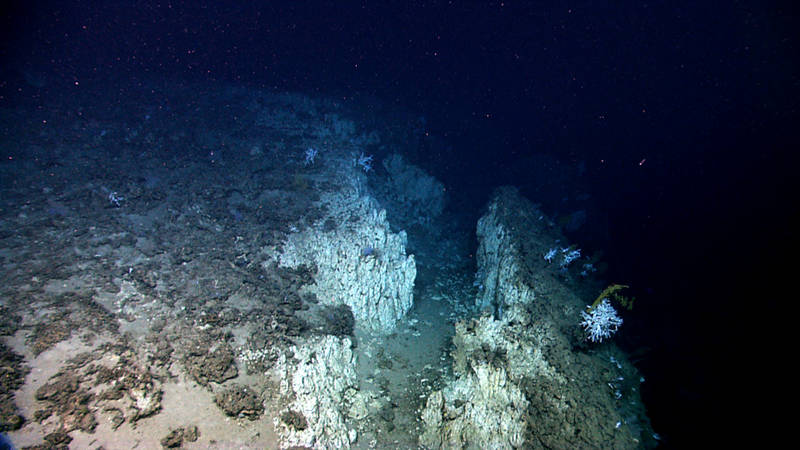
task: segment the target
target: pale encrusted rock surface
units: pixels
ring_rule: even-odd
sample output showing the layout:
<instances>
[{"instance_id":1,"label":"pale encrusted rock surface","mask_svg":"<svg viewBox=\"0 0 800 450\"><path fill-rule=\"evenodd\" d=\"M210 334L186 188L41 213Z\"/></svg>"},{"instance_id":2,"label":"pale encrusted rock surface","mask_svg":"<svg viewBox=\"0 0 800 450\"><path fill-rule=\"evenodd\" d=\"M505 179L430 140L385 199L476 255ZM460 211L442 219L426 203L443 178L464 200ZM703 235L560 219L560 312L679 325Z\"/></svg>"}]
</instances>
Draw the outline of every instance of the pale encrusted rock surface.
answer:
<instances>
[{"instance_id":1,"label":"pale encrusted rock surface","mask_svg":"<svg viewBox=\"0 0 800 450\"><path fill-rule=\"evenodd\" d=\"M423 428L419 443L426 448L636 448L642 446L643 438L649 427L639 395L640 376L614 344L607 344L602 353L577 350L576 332L582 303L576 285L569 284L569 275L547 266L542 257L546 249L562 239L535 208L514 189L506 188L497 191L479 224L478 277L479 291L475 305L483 311L479 317L458 322L453 340L453 376L442 389L431 392L421 413Z\"/></svg>"},{"instance_id":2,"label":"pale encrusted rock surface","mask_svg":"<svg viewBox=\"0 0 800 450\"><path fill-rule=\"evenodd\" d=\"M529 403L524 394L514 383L505 369L501 348L490 349L484 342L487 352L480 347L477 351L482 353L482 357L473 357L475 349L469 350L470 344L457 347L454 355L457 359L455 365L456 379L442 390L433 392L427 401L422 417L425 426L420 442L428 448L515 448L523 445L526 428L525 415ZM468 340L481 345L480 337L474 334L470 337L464 334L468 323L459 322L456 338L462 345ZM482 326L486 332L493 326L491 317L482 317ZM481 336L488 342L487 336Z\"/></svg>"},{"instance_id":3,"label":"pale encrusted rock surface","mask_svg":"<svg viewBox=\"0 0 800 450\"><path fill-rule=\"evenodd\" d=\"M496 310L501 305L510 305L516 303L528 303L534 300L534 291L527 286L517 282L520 260L516 246L501 219L494 210L499 206L494 202L489 205L489 212L479 220L477 228L477 236L480 243L476 256L482 277L481 284L483 288L476 297L476 306L480 309L493 306Z\"/></svg>"},{"instance_id":4,"label":"pale encrusted rock surface","mask_svg":"<svg viewBox=\"0 0 800 450\"><path fill-rule=\"evenodd\" d=\"M355 369L356 362L350 339L331 336L325 336L312 339L303 345L292 347L293 356L289 358L283 356L277 370L282 379L281 390L285 396L292 399L275 423L276 428L284 446L301 446L320 449L333 448L348 448L357 438L356 428L348 426L347 422L351 405L364 403L364 399L359 399L358 381ZM302 418L292 423L287 423L286 416Z\"/></svg>"},{"instance_id":5,"label":"pale encrusted rock surface","mask_svg":"<svg viewBox=\"0 0 800 450\"><path fill-rule=\"evenodd\" d=\"M405 255L406 236L404 232L394 233L390 230L385 211L379 209L373 199L353 193L338 192L323 195L321 202L328 206L328 216L318 224L291 234L283 248L279 261L282 266L295 267L305 264L316 267L315 283L308 288L324 304L334 305L345 304L351 307L358 328L372 333L387 334L394 330L397 322L411 307L416 268L413 255Z\"/></svg>"}]
</instances>

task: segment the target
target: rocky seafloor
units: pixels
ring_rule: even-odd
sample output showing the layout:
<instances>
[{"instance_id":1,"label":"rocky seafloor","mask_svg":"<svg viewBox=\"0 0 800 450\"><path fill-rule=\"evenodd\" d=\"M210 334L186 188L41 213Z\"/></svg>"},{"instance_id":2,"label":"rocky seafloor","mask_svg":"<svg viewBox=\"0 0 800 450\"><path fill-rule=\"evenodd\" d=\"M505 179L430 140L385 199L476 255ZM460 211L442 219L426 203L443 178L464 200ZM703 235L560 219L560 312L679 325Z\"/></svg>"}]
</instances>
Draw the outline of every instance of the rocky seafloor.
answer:
<instances>
[{"instance_id":1,"label":"rocky seafloor","mask_svg":"<svg viewBox=\"0 0 800 450\"><path fill-rule=\"evenodd\" d=\"M579 326L581 312L603 286L598 275L580 276L580 268L548 263L542 255L567 241L553 221L511 187L497 190L477 225L477 254L473 245L476 226L448 207L444 185L400 155L416 142L419 125L411 115L375 114L379 107L250 88L149 82L130 89L106 88L107 95L43 95L1 111L3 159L0 163L0 349L0 428L18 448L450 448L651 447L655 442L638 392L641 376L614 344L588 345Z\"/></svg>"}]
</instances>

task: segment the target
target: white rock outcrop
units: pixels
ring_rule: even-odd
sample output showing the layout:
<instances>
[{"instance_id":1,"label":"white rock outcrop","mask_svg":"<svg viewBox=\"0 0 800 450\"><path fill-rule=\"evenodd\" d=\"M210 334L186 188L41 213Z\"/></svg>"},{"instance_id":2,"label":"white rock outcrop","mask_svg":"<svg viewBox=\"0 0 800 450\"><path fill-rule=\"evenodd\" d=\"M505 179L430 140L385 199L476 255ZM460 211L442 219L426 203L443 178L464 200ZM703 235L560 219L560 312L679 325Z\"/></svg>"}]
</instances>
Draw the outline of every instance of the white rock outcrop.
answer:
<instances>
[{"instance_id":1,"label":"white rock outcrop","mask_svg":"<svg viewBox=\"0 0 800 450\"><path fill-rule=\"evenodd\" d=\"M555 267L548 266L542 255L564 238L542 218L541 214L513 188L501 188L494 196L478 225L479 249L477 254L479 291L475 303L481 312L480 317L458 321L453 339L453 375L442 388L431 393L421 413L422 429L419 444L431 449L528 448L635 448L640 446L647 421L639 396L638 374L619 351L607 343L611 356L576 351L579 314L584 303Z\"/></svg>"},{"instance_id":2,"label":"white rock outcrop","mask_svg":"<svg viewBox=\"0 0 800 450\"><path fill-rule=\"evenodd\" d=\"M281 390L283 395L293 399L279 417L275 419L275 426L283 447L300 446L317 449L338 448L349 448L357 438L356 430L347 424L349 405L360 403L357 376L355 371L356 357L352 350L352 341L348 338L329 336L315 338L301 346L292 347L293 357L288 360L283 356L276 370L282 378ZM304 422L302 426L287 424L284 418L288 415L300 418L298 422Z\"/></svg>"},{"instance_id":3,"label":"white rock outcrop","mask_svg":"<svg viewBox=\"0 0 800 450\"><path fill-rule=\"evenodd\" d=\"M490 202L487 213L478 221L477 232L479 246L476 256L480 275L478 281L482 287L476 298L476 305L479 309L492 308L496 311L501 311L508 306L518 303L529 303L535 299L534 291L528 286L519 282L520 258L518 252L517 244L510 234L502 221L503 217L497 210L500 206L498 202Z\"/></svg>"},{"instance_id":4,"label":"white rock outcrop","mask_svg":"<svg viewBox=\"0 0 800 450\"><path fill-rule=\"evenodd\" d=\"M346 304L352 308L357 328L376 334L389 334L395 329L397 321L402 318L413 304L413 288L416 275L416 267L413 255L406 255L406 232L393 233L390 229L385 210L379 209L377 203L367 195L359 196L355 190L324 194L320 203L327 207L328 216L313 226L291 234L284 246L279 258L279 265L290 267L304 265L316 267L315 283L308 288L322 304L333 305ZM335 225L326 229L325 223Z\"/></svg>"}]
</instances>

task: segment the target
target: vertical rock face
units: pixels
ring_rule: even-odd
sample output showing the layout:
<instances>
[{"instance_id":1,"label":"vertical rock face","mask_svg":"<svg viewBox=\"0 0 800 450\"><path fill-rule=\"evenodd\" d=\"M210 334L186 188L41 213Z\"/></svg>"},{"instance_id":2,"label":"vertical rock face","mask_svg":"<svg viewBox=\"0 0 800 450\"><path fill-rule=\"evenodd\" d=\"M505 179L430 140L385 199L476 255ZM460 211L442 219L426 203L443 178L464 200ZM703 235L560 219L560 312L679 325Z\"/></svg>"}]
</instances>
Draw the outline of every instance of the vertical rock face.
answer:
<instances>
[{"instance_id":1,"label":"vertical rock face","mask_svg":"<svg viewBox=\"0 0 800 450\"><path fill-rule=\"evenodd\" d=\"M384 210L379 210L375 201L368 197L341 192L323 195L322 201L327 207L329 216L319 224L290 235L278 262L283 266L296 267L303 264L316 267L315 284L309 288L322 303L331 305L346 304L351 307L356 321L356 327L374 334L388 334L394 330L397 322L411 307L416 268L413 255L405 255L406 232L392 233Z\"/></svg>"},{"instance_id":2,"label":"vertical rock face","mask_svg":"<svg viewBox=\"0 0 800 450\"><path fill-rule=\"evenodd\" d=\"M429 448L517 448L524 444L527 427L525 419L529 403L523 391L513 382L507 367L517 357L524 359L526 355L509 355L505 348L512 347L511 343L502 339L496 340L501 323L486 315L475 321L457 323L454 371L456 378L442 390L433 392L427 401L422 417L425 427L420 439L421 444Z\"/></svg>"},{"instance_id":3,"label":"vertical rock face","mask_svg":"<svg viewBox=\"0 0 800 450\"><path fill-rule=\"evenodd\" d=\"M639 394L640 375L613 344L607 344L601 351L590 353L576 350L575 336L584 302L578 296L576 282L558 273L558 267L548 266L541 256L563 239L547 222L534 206L510 187L497 190L478 226L479 250L477 255L479 292L475 305L484 311L480 317L458 322L453 340L453 379L429 396L421 415L423 427L420 443L429 448L561 448L594 447L633 448L645 446L649 425Z\"/></svg>"},{"instance_id":4,"label":"vertical rock face","mask_svg":"<svg viewBox=\"0 0 800 450\"><path fill-rule=\"evenodd\" d=\"M487 208L487 212L479 219L476 232L480 244L476 255L478 267L477 283L481 286L475 302L478 309L493 308L495 313L515 304L529 305L535 303L537 291L543 291L539 285L553 273L542 257L557 242L566 240L558 231L549 226L543 214L531 202L520 196L517 190L510 186L497 189Z\"/></svg>"},{"instance_id":5,"label":"vertical rock face","mask_svg":"<svg viewBox=\"0 0 800 450\"><path fill-rule=\"evenodd\" d=\"M358 382L355 370L355 356L352 351L352 343L349 338L338 338L331 335L312 340L305 345L293 348L293 360L282 362L284 384L281 387L284 394L294 399L275 421L276 429L280 435L283 444L287 446L301 446L311 448L349 448L357 437L354 429L347 426L348 414L348 406L359 402Z\"/></svg>"},{"instance_id":6,"label":"vertical rock face","mask_svg":"<svg viewBox=\"0 0 800 450\"><path fill-rule=\"evenodd\" d=\"M524 284L517 283L520 261L516 244L502 222L502 217L499 212L500 205L496 202L492 202L489 207L489 211L479 220L477 228L477 236L480 244L477 253L477 259L482 289L476 297L476 306L480 309L491 307L498 309L502 305L509 305L517 303L528 303L534 300L534 291Z\"/></svg>"},{"instance_id":7,"label":"vertical rock face","mask_svg":"<svg viewBox=\"0 0 800 450\"><path fill-rule=\"evenodd\" d=\"M395 153L384 159L383 164L388 174L388 185L391 199L397 203L402 205L406 213L421 218L435 218L441 215L446 204L445 187L441 182L418 167L406 162L402 156Z\"/></svg>"}]
</instances>

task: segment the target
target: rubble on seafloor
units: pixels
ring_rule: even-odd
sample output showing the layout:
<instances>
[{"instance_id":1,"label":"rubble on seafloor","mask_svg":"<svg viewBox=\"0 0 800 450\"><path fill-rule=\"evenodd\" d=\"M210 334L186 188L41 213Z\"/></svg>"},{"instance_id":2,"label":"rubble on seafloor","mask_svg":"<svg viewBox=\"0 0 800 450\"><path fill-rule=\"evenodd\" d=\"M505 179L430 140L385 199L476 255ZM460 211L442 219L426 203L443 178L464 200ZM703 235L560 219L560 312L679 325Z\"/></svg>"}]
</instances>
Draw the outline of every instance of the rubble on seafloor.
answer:
<instances>
[{"instance_id":1,"label":"rubble on seafloor","mask_svg":"<svg viewBox=\"0 0 800 450\"><path fill-rule=\"evenodd\" d=\"M19 448L177 447L306 448L386 447L487 448L586 446L644 447L648 426L638 394L638 373L612 343L594 349L579 346L581 280L545 263L540 255L562 237L534 206L507 187L494 196L477 228L479 250L472 260L470 234L453 225L464 219L447 210L443 184L400 155L409 137L391 124L366 126L353 119L355 112L333 100L229 86L197 98L197 87L153 83L152 91L186 106L159 118L157 109L122 99L117 107L83 98L83 117L53 116L44 130L36 127L24 105L11 113L20 126L6 131L5 142L24 148L26 156L0 165L3 194L1 223L0 346L4 368L0 393L0 427ZM53 98L54 108L69 109L73 98ZM363 162L373 156L378 163L365 170Z\"/></svg>"}]
</instances>

